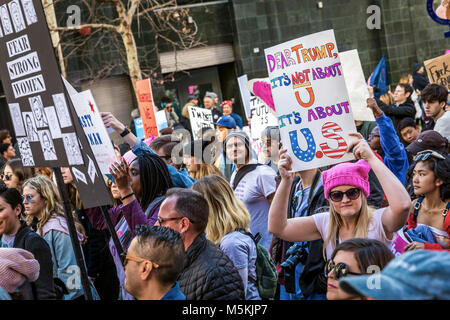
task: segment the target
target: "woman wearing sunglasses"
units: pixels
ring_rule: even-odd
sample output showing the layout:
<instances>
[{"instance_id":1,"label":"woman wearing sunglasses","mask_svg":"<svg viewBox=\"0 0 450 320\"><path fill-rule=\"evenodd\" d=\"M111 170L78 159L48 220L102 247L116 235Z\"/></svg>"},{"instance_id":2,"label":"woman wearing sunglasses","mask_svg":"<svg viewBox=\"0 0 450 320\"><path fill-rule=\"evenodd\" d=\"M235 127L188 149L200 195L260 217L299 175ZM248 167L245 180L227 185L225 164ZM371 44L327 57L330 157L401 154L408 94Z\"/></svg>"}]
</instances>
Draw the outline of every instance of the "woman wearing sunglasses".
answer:
<instances>
[{"instance_id":1,"label":"woman wearing sunglasses","mask_svg":"<svg viewBox=\"0 0 450 320\"><path fill-rule=\"evenodd\" d=\"M327 278L327 300L337 300L360 299L345 292L339 287L339 280L348 276L357 276L381 271L394 257L392 253L386 245L379 241L371 239L365 239L355 238L344 241L335 248L330 260L328 260L325 266L325 274Z\"/></svg>"},{"instance_id":2,"label":"woman wearing sunglasses","mask_svg":"<svg viewBox=\"0 0 450 320\"><path fill-rule=\"evenodd\" d=\"M367 143L359 133L350 133L352 140L348 149L353 151L355 158L361 160L355 163L341 163L323 172L323 182L325 198L329 199L330 207L329 212L318 213L312 216L287 219L286 212L288 205L289 192L294 176L292 172L292 160L287 154L285 149L280 152L279 170L282 179L269 211L269 232L284 240L292 242L305 241L310 241L322 238L324 242L324 248L326 259L330 259L332 253L338 244L350 238L366 238L379 240L390 246L394 233L405 225L411 203L410 197L400 181L375 155ZM372 168L381 185L389 203L388 207L375 210L367 205L367 199L370 192L369 188L368 173Z\"/></svg>"},{"instance_id":3,"label":"woman wearing sunglasses","mask_svg":"<svg viewBox=\"0 0 450 320\"><path fill-rule=\"evenodd\" d=\"M34 169L29 167L23 167L21 159L14 159L7 161L3 169L3 174L2 172L1 179L3 180L7 187L17 189L22 195L22 186L25 180L32 177L34 174Z\"/></svg>"},{"instance_id":4,"label":"woman wearing sunglasses","mask_svg":"<svg viewBox=\"0 0 450 320\"><path fill-rule=\"evenodd\" d=\"M412 180L414 189L414 194L420 198L414 200L408 220L408 233L413 241L405 247L404 251L423 249L430 249L437 250L450 249L450 214L448 214L450 210L450 157L446 154L442 154L432 150L425 150L415 155L415 163Z\"/></svg>"}]
</instances>

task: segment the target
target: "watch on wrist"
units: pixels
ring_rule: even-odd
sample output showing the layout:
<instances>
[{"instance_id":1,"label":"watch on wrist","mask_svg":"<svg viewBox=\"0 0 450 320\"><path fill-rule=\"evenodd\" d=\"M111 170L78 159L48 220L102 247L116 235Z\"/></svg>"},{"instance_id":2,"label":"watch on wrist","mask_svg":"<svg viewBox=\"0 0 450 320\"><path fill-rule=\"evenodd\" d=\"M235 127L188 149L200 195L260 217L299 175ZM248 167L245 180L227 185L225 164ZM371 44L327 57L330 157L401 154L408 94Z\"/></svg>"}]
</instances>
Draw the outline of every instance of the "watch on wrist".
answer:
<instances>
[{"instance_id":1,"label":"watch on wrist","mask_svg":"<svg viewBox=\"0 0 450 320\"><path fill-rule=\"evenodd\" d=\"M126 126L125 128L120 134L121 137L124 137L131 132L129 130Z\"/></svg>"}]
</instances>

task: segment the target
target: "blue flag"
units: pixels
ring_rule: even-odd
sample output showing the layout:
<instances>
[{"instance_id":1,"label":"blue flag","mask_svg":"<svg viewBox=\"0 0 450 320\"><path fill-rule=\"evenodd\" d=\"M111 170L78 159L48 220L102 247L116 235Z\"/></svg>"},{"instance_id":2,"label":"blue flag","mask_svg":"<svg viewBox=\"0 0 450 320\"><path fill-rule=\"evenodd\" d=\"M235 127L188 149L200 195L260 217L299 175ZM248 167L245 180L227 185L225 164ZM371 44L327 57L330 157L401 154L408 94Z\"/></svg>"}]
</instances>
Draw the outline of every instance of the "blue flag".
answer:
<instances>
[{"instance_id":1,"label":"blue flag","mask_svg":"<svg viewBox=\"0 0 450 320\"><path fill-rule=\"evenodd\" d=\"M375 96L378 98L379 97L383 94L387 92L387 87L390 83L388 75L387 70L386 60L384 56L382 58L369 78L367 83L369 85L379 89L380 90L379 92L375 92Z\"/></svg>"}]
</instances>

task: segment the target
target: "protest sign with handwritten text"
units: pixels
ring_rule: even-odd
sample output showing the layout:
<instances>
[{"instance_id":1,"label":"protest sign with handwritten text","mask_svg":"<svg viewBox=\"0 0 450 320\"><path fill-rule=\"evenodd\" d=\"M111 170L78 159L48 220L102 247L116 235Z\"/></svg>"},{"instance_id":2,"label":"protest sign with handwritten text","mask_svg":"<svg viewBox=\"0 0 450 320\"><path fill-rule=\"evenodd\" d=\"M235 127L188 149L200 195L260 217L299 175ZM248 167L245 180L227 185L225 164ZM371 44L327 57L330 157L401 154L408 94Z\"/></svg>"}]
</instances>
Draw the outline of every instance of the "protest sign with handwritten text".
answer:
<instances>
[{"instance_id":1,"label":"protest sign with handwritten text","mask_svg":"<svg viewBox=\"0 0 450 320\"><path fill-rule=\"evenodd\" d=\"M356 131L337 48L333 29L299 38L264 50L278 122L282 141L293 161L292 171L305 170L334 164L354 159L353 154L346 152L349 141L349 133Z\"/></svg>"}]
</instances>

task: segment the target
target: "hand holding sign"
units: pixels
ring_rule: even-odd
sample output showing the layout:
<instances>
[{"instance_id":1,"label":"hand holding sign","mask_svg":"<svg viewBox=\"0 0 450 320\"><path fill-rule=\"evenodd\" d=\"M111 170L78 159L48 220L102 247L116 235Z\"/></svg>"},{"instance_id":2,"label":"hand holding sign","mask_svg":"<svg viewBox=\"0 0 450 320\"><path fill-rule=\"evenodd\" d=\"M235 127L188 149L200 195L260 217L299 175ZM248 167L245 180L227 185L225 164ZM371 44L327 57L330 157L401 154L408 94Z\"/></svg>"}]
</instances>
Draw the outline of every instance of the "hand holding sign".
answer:
<instances>
[{"instance_id":1,"label":"hand holding sign","mask_svg":"<svg viewBox=\"0 0 450 320\"><path fill-rule=\"evenodd\" d=\"M116 132L121 133L125 128L125 126L117 119L115 117L112 113L108 112L100 112L103 122L106 128L113 128Z\"/></svg>"},{"instance_id":2,"label":"hand holding sign","mask_svg":"<svg viewBox=\"0 0 450 320\"><path fill-rule=\"evenodd\" d=\"M294 177L294 173L292 171L292 160L287 152L287 149L281 149L279 155L280 153L280 159L278 163L278 167L280 175L283 180L287 180L292 181Z\"/></svg>"},{"instance_id":3,"label":"hand holding sign","mask_svg":"<svg viewBox=\"0 0 450 320\"><path fill-rule=\"evenodd\" d=\"M373 150L370 147L367 142L360 133L349 133L349 145L347 151L348 152L353 152L354 155L357 160L362 159L368 162L374 159L377 159L375 155Z\"/></svg>"}]
</instances>

